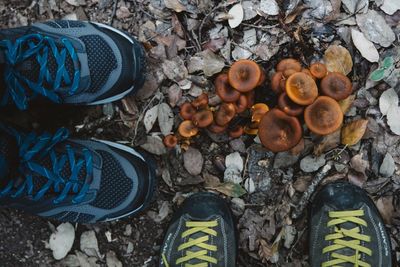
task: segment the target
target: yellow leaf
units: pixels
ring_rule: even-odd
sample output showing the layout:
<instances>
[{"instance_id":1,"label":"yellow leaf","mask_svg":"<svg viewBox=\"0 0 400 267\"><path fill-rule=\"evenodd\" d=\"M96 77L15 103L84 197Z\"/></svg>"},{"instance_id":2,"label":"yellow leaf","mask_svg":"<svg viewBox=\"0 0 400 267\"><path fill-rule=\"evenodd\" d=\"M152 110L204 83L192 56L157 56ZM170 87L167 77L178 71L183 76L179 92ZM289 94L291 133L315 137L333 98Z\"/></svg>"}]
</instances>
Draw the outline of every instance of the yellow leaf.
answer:
<instances>
[{"instance_id":1,"label":"yellow leaf","mask_svg":"<svg viewBox=\"0 0 400 267\"><path fill-rule=\"evenodd\" d=\"M368 120L361 119L352 122L346 125L342 128L342 133L341 140L342 144L347 145L349 146L354 145L360 141L364 134L367 128Z\"/></svg>"},{"instance_id":2,"label":"yellow leaf","mask_svg":"<svg viewBox=\"0 0 400 267\"><path fill-rule=\"evenodd\" d=\"M325 64L329 72L338 72L342 73L346 75L351 72L353 66L353 62L350 54L348 50L345 48L339 45L332 45L328 47L329 48L325 51L324 58Z\"/></svg>"},{"instance_id":3,"label":"yellow leaf","mask_svg":"<svg viewBox=\"0 0 400 267\"><path fill-rule=\"evenodd\" d=\"M351 95L345 99L338 102L340 106L343 113L344 114L346 114L348 110L349 110L355 99L355 95Z\"/></svg>"}]
</instances>

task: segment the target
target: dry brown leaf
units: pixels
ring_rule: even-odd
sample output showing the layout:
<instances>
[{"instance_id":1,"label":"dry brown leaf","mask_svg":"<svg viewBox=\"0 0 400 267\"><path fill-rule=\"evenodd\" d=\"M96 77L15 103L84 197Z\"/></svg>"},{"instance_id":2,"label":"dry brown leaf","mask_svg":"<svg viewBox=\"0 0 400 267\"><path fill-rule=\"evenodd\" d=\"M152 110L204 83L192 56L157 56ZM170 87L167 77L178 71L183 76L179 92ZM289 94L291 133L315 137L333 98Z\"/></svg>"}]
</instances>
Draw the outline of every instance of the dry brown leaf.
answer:
<instances>
[{"instance_id":1,"label":"dry brown leaf","mask_svg":"<svg viewBox=\"0 0 400 267\"><path fill-rule=\"evenodd\" d=\"M391 224L392 222L394 210L393 201L393 196L386 196L388 197L383 197L379 198L376 202L376 205L386 224Z\"/></svg>"},{"instance_id":2,"label":"dry brown leaf","mask_svg":"<svg viewBox=\"0 0 400 267\"><path fill-rule=\"evenodd\" d=\"M342 144L350 146L357 144L360 141L364 134L367 128L368 122L368 120L362 119L351 122L342 128L342 133L341 140Z\"/></svg>"},{"instance_id":3,"label":"dry brown leaf","mask_svg":"<svg viewBox=\"0 0 400 267\"><path fill-rule=\"evenodd\" d=\"M179 13L183 11L186 11L186 8L180 1L176 0L164 0L165 6L170 9L174 10L174 11Z\"/></svg>"},{"instance_id":4,"label":"dry brown leaf","mask_svg":"<svg viewBox=\"0 0 400 267\"><path fill-rule=\"evenodd\" d=\"M332 45L328 47L328 48L325 52L324 56L324 60L327 67L328 71L333 72L339 72L344 74L345 75L349 74L351 71L353 66L353 62L350 54L348 50L342 46L338 45Z\"/></svg>"},{"instance_id":5,"label":"dry brown leaf","mask_svg":"<svg viewBox=\"0 0 400 267\"><path fill-rule=\"evenodd\" d=\"M325 136L323 138L319 144L315 146L314 150L314 154L317 156L319 156L323 154L325 152L335 148L340 144L340 138L341 130L339 129L333 133Z\"/></svg>"},{"instance_id":6,"label":"dry brown leaf","mask_svg":"<svg viewBox=\"0 0 400 267\"><path fill-rule=\"evenodd\" d=\"M351 95L345 99L338 102L343 113L344 114L346 114L348 110L349 110L353 103L355 99L355 95Z\"/></svg>"},{"instance_id":7,"label":"dry brown leaf","mask_svg":"<svg viewBox=\"0 0 400 267\"><path fill-rule=\"evenodd\" d=\"M286 16L285 21L284 19L284 24L289 24L293 22L296 18L298 15L303 13L303 11L307 9L307 6L303 5L299 5L293 12Z\"/></svg>"}]
</instances>

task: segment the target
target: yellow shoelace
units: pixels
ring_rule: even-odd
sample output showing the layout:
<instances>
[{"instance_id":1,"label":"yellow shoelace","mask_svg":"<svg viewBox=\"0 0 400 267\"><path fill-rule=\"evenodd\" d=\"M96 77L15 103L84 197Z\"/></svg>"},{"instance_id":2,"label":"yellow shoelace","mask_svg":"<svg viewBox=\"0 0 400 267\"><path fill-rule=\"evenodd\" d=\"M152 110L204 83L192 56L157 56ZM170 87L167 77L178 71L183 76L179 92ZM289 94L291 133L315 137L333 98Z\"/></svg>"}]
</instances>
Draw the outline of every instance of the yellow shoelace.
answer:
<instances>
[{"instance_id":1,"label":"yellow shoelace","mask_svg":"<svg viewBox=\"0 0 400 267\"><path fill-rule=\"evenodd\" d=\"M329 212L330 219L328 222L328 227L335 227L335 232L325 236L325 240L334 242L333 244L328 246L323 249L323 253L331 253L331 260L322 263L322 267L338 267L343 266L340 264L350 263L354 264L354 267L371 267L369 264L361 260L361 254L364 253L369 256L371 256L373 251L361 245L361 242L371 242L371 237L367 235L361 234L360 226L367 227L367 222L360 217L364 216L364 210L353 210L351 211L335 211ZM333 252L345 248L350 248L354 250L355 254L351 256L343 255ZM357 225L360 225L350 229L346 229L339 226L347 222L351 222Z\"/></svg>"},{"instance_id":2,"label":"yellow shoelace","mask_svg":"<svg viewBox=\"0 0 400 267\"><path fill-rule=\"evenodd\" d=\"M209 263L218 264L217 259L208 255L209 251L217 252L217 246L208 244L206 243L210 240L210 236L217 237L217 232L210 228L218 226L218 221L207 221L203 222L191 221L186 222L187 230L183 232L181 238L185 238L194 234L201 232L205 234L204 236L195 239L189 238L187 242L181 244L178 248L178 252L185 250L187 255L177 259L175 263L177 266L184 263L184 267L207 267ZM195 264L186 263L193 259L197 259L202 261L201 263ZM167 261L166 257L163 253L162 258L163 262L166 267L170 266ZM189 251L188 249L195 246L202 249L195 252Z\"/></svg>"}]
</instances>

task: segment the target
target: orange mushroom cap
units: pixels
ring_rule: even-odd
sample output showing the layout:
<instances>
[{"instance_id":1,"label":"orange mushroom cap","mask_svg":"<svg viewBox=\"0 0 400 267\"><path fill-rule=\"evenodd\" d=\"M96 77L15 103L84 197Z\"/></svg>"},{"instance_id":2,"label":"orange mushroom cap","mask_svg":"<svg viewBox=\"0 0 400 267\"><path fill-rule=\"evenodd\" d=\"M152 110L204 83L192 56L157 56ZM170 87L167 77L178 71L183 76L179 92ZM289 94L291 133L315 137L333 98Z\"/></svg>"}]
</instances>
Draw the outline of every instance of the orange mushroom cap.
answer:
<instances>
[{"instance_id":1,"label":"orange mushroom cap","mask_svg":"<svg viewBox=\"0 0 400 267\"><path fill-rule=\"evenodd\" d=\"M287 58L282 60L277 64L276 69L277 72L283 72L288 69L292 69L296 71L296 72L300 72L302 68L302 67L299 61L296 60L291 58Z\"/></svg>"},{"instance_id":2,"label":"orange mushroom cap","mask_svg":"<svg viewBox=\"0 0 400 267\"><path fill-rule=\"evenodd\" d=\"M264 115L259 125L259 131L258 133L260 140L265 147L273 152L279 152L286 151L292 148L298 144L302 137L302 128L298 119L295 117L290 116L278 109L273 109Z\"/></svg>"},{"instance_id":3,"label":"orange mushroom cap","mask_svg":"<svg viewBox=\"0 0 400 267\"><path fill-rule=\"evenodd\" d=\"M309 106L305 108L304 116L305 122L308 127L313 133L321 135L326 135L335 132L341 125L343 121L343 114L339 105L335 99L325 96L321 96L316 99L314 103Z\"/></svg>"},{"instance_id":4,"label":"orange mushroom cap","mask_svg":"<svg viewBox=\"0 0 400 267\"><path fill-rule=\"evenodd\" d=\"M209 99L208 100L208 95L206 93L202 93L202 94L198 96L195 100L192 101L192 106L196 108L197 109L201 109L207 107Z\"/></svg>"},{"instance_id":5,"label":"orange mushroom cap","mask_svg":"<svg viewBox=\"0 0 400 267\"><path fill-rule=\"evenodd\" d=\"M300 71L302 72L313 78L315 80L316 79L311 73L309 69L305 68L304 68Z\"/></svg>"},{"instance_id":6,"label":"orange mushroom cap","mask_svg":"<svg viewBox=\"0 0 400 267\"><path fill-rule=\"evenodd\" d=\"M251 124L245 126L244 128L244 132L247 134L252 135L257 135L258 133L259 122L254 122L250 123Z\"/></svg>"},{"instance_id":7,"label":"orange mushroom cap","mask_svg":"<svg viewBox=\"0 0 400 267\"><path fill-rule=\"evenodd\" d=\"M233 129L231 129L228 134L232 138L238 138L243 135L244 131L243 127L240 125L235 126Z\"/></svg>"},{"instance_id":8,"label":"orange mushroom cap","mask_svg":"<svg viewBox=\"0 0 400 267\"><path fill-rule=\"evenodd\" d=\"M163 142L165 146L169 148L173 148L177 145L178 141L178 138L174 135L170 134L170 135L165 136Z\"/></svg>"},{"instance_id":9,"label":"orange mushroom cap","mask_svg":"<svg viewBox=\"0 0 400 267\"><path fill-rule=\"evenodd\" d=\"M308 105L314 102L314 101L318 96L318 88L315 82L311 77L306 74L302 72L297 72L289 77L286 82L286 92L291 100L296 103L300 105Z\"/></svg>"},{"instance_id":10,"label":"orange mushroom cap","mask_svg":"<svg viewBox=\"0 0 400 267\"><path fill-rule=\"evenodd\" d=\"M194 114L192 118L192 122L193 122L195 126L202 128L209 126L214 120L212 111L208 110L201 110Z\"/></svg>"},{"instance_id":11,"label":"orange mushroom cap","mask_svg":"<svg viewBox=\"0 0 400 267\"><path fill-rule=\"evenodd\" d=\"M261 119L264 115L266 113L269 111L269 107L266 104L262 103L257 103L251 107L252 118L251 119L252 122L260 122Z\"/></svg>"},{"instance_id":12,"label":"orange mushroom cap","mask_svg":"<svg viewBox=\"0 0 400 267\"><path fill-rule=\"evenodd\" d=\"M299 71L296 70L294 69L287 69L283 71L283 75L286 79L288 78L293 74Z\"/></svg>"},{"instance_id":13,"label":"orange mushroom cap","mask_svg":"<svg viewBox=\"0 0 400 267\"><path fill-rule=\"evenodd\" d=\"M264 70L260 67L261 71L261 76L259 81L257 85L257 86L261 86L265 81L266 79L266 75Z\"/></svg>"},{"instance_id":14,"label":"orange mushroom cap","mask_svg":"<svg viewBox=\"0 0 400 267\"><path fill-rule=\"evenodd\" d=\"M325 65L325 64L317 62L310 65L310 71L313 76L318 79L322 79L323 78L327 75L328 71Z\"/></svg>"},{"instance_id":15,"label":"orange mushroom cap","mask_svg":"<svg viewBox=\"0 0 400 267\"><path fill-rule=\"evenodd\" d=\"M182 137L189 138L196 135L198 133L198 129L193 123L191 120L185 120L180 124L178 128L178 132Z\"/></svg>"},{"instance_id":16,"label":"orange mushroom cap","mask_svg":"<svg viewBox=\"0 0 400 267\"><path fill-rule=\"evenodd\" d=\"M195 108L193 107L191 103L187 102L185 102L185 103L181 105L180 110L180 116L185 120L191 120L192 117L196 112Z\"/></svg>"},{"instance_id":17,"label":"orange mushroom cap","mask_svg":"<svg viewBox=\"0 0 400 267\"><path fill-rule=\"evenodd\" d=\"M290 99L286 93L283 93L279 96L278 101L278 106L280 110L284 111L287 115L292 116L298 116L302 114L304 110L304 107L295 103Z\"/></svg>"},{"instance_id":18,"label":"orange mushroom cap","mask_svg":"<svg viewBox=\"0 0 400 267\"><path fill-rule=\"evenodd\" d=\"M210 125L208 126L208 130L214 133L218 133L217 134L224 132L227 129L228 125L229 124L227 124L223 126L221 126L215 123L215 121Z\"/></svg>"},{"instance_id":19,"label":"orange mushroom cap","mask_svg":"<svg viewBox=\"0 0 400 267\"><path fill-rule=\"evenodd\" d=\"M258 85L260 80L262 77L262 71L258 64L253 61L249 60L239 60L232 65L228 72L228 78L230 85L240 92L244 93L253 90Z\"/></svg>"},{"instance_id":20,"label":"orange mushroom cap","mask_svg":"<svg viewBox=\"0 0 400 267\"><path fill-rule=\"evenodd\" d=\"M333 73L330 73L322 79L320 86L322 93L327 96L334 98L336 100L342 100L348 97L352 92L352 84L349 78L341 73L335 72L331 72Z\"/></svg>"},{"instance_id":21,"label":"orange mushroom cap","mask_svg":"<svg viewBox=\"0 0 400 267\"><path fill-rule=\"evenodd\" d=\"M284 78L282 72L276 72L276 74L275 72L271 78L271 87L272 91L278 94L282 93L284 91L284 87L281 86L285 84L281 82L286 80Z\"/></svg>"},{"instance_id":22,"label":"orange mushroom cap","mask_svg":"<svg viewBox=\"0 0 400 267\"><path fill-rule=\"evenodd\" d=\"M244 112L247 108L248 107L248 103L247 98L245 94L241 94L239 98L234 104L236 109L236 113L240 113Z\"/></svg>"},{"instance_id":23,"label":"orange mushroom cap","mask_svg":"<svg viewBox=\"0 0 400 267\"><path fill-rule=\"evenodd\" d=\"M231 87L228 81L228 75L226 74L219 74L214 83L215 87L216 94L225 102L234 102L238 100L240 96L240 92Z\"/></svg>"},{"instance_id":24,"label":"orange mushroom cap","mask_svg":"<svg viewBox=\"0 0 400 267\"><path fill-rule=\"evenodd\" d=\"M236 109L234 104L230 103L223 103L215 114L215 121L217 125L223 126L227 125L234 117L236 114Z\"/></svg>"},{"instance_id":25,"label":"orange mushroom cap","mask_svg":"<svg viewBox=\"0 0 400 267\"><path fill-rule=\"evenodd\" d=\"M255 100L255 92L254 90L246 93L245 94L245 95L247 99L247 108L251 108L254 104Z\"/></svg>"}]
</instances>

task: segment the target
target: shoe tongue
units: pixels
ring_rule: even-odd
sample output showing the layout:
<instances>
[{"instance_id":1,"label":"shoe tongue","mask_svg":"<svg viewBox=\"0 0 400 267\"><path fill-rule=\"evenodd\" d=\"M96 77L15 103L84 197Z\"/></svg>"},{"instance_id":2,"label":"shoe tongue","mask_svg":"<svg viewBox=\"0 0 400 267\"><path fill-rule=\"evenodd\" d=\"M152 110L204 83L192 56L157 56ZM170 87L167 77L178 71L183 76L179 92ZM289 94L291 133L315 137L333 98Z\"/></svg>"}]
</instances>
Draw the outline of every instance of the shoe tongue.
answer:
<instances>
[{"instance_id":1,"label":"shoe tongue","mask_svg":"<svg viewBox=\"0 0 400 267\"><path fill-rule=\"evenodd\" d=\"M40 75L40 65L37 60L36 54L17 65L16 68L24 77L33 82L37 83ZM45 88L50 90L53 89L53 83L56 77L58 66L56 59L49 46L48 50L47 65L46 65L49 72L51 78L53 82L49 84L50 83L44 82L43 84ZM74 65L72 60L68 53L67 54L66 59L64 63L65 64L65 68L72 82L74 75ZM56 44L58 51L60 51L64 48L61 47L63 46ZM61 87L69 86L64 83L64 79L62 79ZM42 51L38 52L42 55ZM1 61L1 55L0 58Z\"/></svg>"},{"instance_id":2,"label":"shoe tongue","mask_svg":"<svg viewBox=\"0 0 400 267\"><path fill-rule=\"evenodd\" d=\"M14 170L18 169L18 147L14 138L6 133L0 132L0 188L6 186L10 179L15 175Z\"/></svg>"},{"instance_id":3,"label":"shoe tongue","mask_svg":"<svg viewBox=\"0 0 400 267\"><path fill-rule=\"evenodd\" d=\"M345 248L338 250L335 251L335 253L337 253L341 255L349 256L353 256L355 254L355 250L350 248L345 247ZM340 228L348 230L352 229L356 227L362 227L354 223L350 222L346 222L346 223L340 225ZM355 240L354 239L350 237L347 237L343 239L347 241L351 240ZM347 266L346 264L345 266Z\"/></svg>"}]
</instances>

